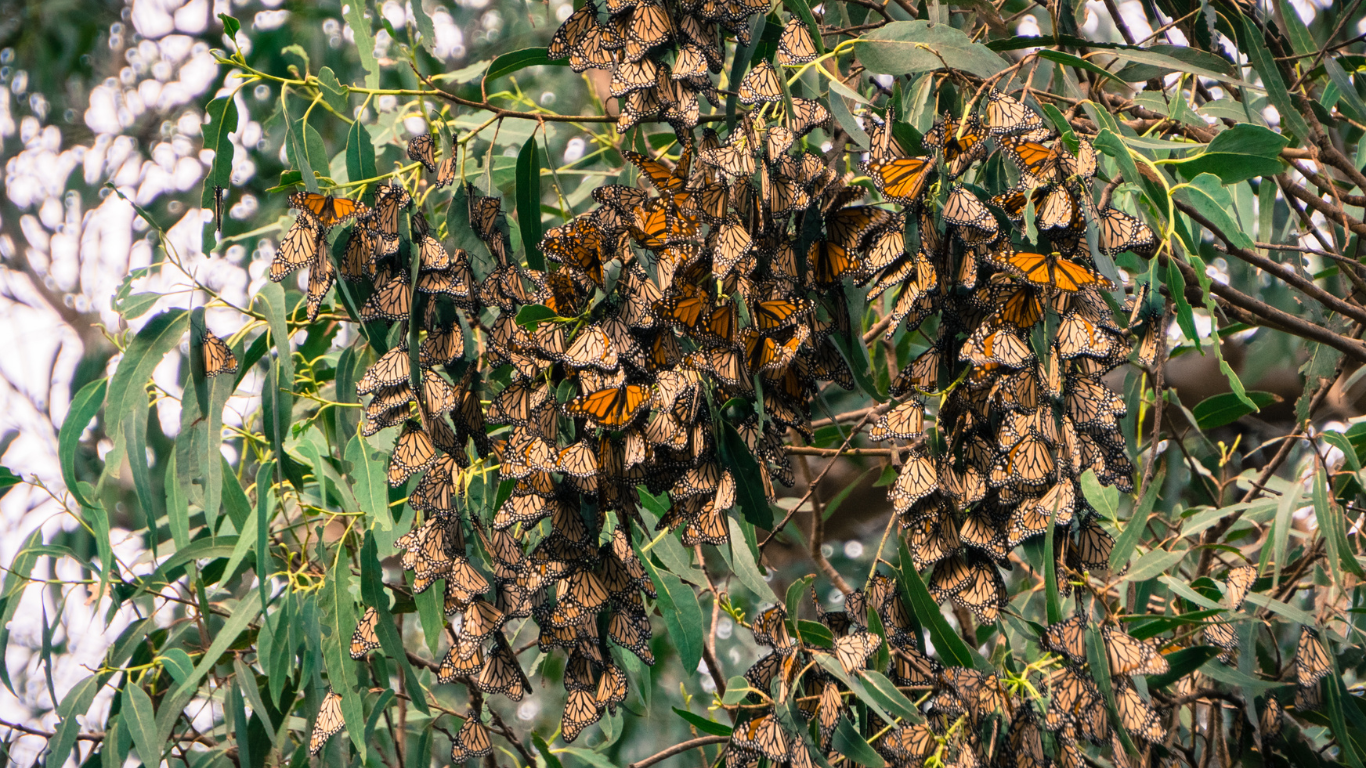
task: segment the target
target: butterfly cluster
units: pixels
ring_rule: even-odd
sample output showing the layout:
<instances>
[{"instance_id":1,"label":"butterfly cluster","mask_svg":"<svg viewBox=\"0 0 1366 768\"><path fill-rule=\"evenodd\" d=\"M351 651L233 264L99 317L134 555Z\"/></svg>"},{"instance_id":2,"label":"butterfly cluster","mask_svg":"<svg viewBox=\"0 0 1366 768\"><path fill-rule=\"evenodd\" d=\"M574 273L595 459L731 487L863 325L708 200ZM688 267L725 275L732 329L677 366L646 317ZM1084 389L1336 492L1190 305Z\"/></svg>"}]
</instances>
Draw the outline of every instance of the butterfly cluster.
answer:
<instances>
[{"instance_id":1,"label":"butterfly cluster","mask_svg":"<svg viewBox=\"0 0 1366 768\"><path fill-rule=\"evenodd\" d=\"M914 156L893 137L893 116L874 126L870 156L863 166L885 199L901 204L901 211L855 205L826 215L827 240L815 246L838 254L839 267L830 271L867 286L870 303L890 292L894 301L887 338L903 327L914 332L932 317L938 320L925 349L892 380L891 393L900 400L873 427L871 438L914 440L914 447L889 495L902 520L917 567L933 567L930 589L939 600L952 600L985 622L994 622L1008 595L999 569L1015 547L1057 525L1067 565L1079 570L1106 570L1111 542L1076 485L1081 474L1090 468L1102 483L1131 489L1133 471L1119 427L1126 405L1101 379L1130 356L1129 333L1117 324L1104 292L1117 287L1097 270L1086 237L1088 220L1098 223L1100 252L1151 251L1157 239L1145 223L1110 207L1096 210L1088 191L1096 156L1085 136L1063 136L1045 126L1039 114L1004 93L990 93L983 115L941 116L925 134L920 154ZM990 154L989 143L1018 169L1019 185L985 201L964 178ZM936 440L924 440L925 406L927 397L938 398ZM1038 245L1022 245L1031 229ZM814 250L810 262L819 265L822 254Z\"/></svg>"},{"instance_id":2,"label":"butterfly cluster","mask_svg":"<svg viewBox=\"0 0 1366 768\"><path fill-rule=\"evenodd\" d=\"M1088 617L1080 614L1046 628L1040 639L1041 647L1060 656L1064 664L1048 680L1049 701L1046 711L1030 718L1019 738L1030 760L1021 765L1042 767L1048 764L1039 745L1040 728L1053 733L1057 744L1057 764L1079 768L1086 765L1078 739L1098 745L1110 744L1115 763L1128 765L1125 749L1110 723L1105 698L1094 680L1088 661ZM1129 736L1144 744L1156 744L1167 735L1160 716L1133 684L1132 676L1161 675L1169 671L1170 665L1154 646L1130 636L1113 624L1105 624L1099 631L1120 723ZM1011 733L1012 743L1018 734Z\"/></svg>"},{"instance_id":3,"label":"butterfly cluster","mask_svg":"<svg viewBox=\"0 0 1366 768\"><path fill-rule=\"evenodd\" d=\"M842 719L854 723L852 679L865 678L870 673L882 675L898 688L925 700L923 721L884 722L872 709L865 712L870 732L882 735L872 745L891 766L917 766L936 754L941 764L966 767L984 765L986 752L979 736L988 720L999 718L1005 727L1021 704L1008 690L999 676L961 667L946 668L926 655L895 580L876 573L866 586L848 595L842 611L826 611L813 596L818 620L827 632L813 633L810 621L797 625L780 605L762 612L750 626L756 643L770 650L743 674L752 691L740 708L748 718L737 724L725 749L726 766L756 766L762 758L796 767L816 765L813 752L834 761L838 755L833 739Z\"/></svg>"},{"instance_id":4,"label":"butterfly cluster","mask_svg":"<svg viewBox=\"0 0 1366 768\"><path fill-rule=\"evenodd\" d=\"M617 129L620 134L647 120L662 119L679 131L695 128L700 118L699 94L715 105L722 104L710 75L723 71L722 31L730 33L742 47L750 41L750 16L768 11L770 4L753 0L688 0L667 4L658 0L605 0L606 21L600 19L598 5L590 0L573 12L556 32L546 53L551 60L568 60L575 73L595 69L611 72L610 93L619 103Z\"/></svg>"},{"instance_id":5,"label":"butterfly cluster","mask_svg":"<svg viewBox=\"0 0 1366 768\"><path fill-rule=\"evenodd\" d=\"M551 229L537 246L549 268L528 268L512 258L499 198L463 188L470 227L493 259L483 268L463 248L448 252L407 189L395 183L377 186L369 204L305 192L290 198L300 214L270 270L276 280L309 265L308 312L313 318L334 281L326 234L351 220L334 270L357 287L360 321L390 324L389 334L370 334L377 357L356 385L364 403L363 435L398 429L387 476L394 487L413 484L408 502L424 519L397 542L417 593L441 583L453 641L438 676L519 701L529 685L503 629L514 618L535 622L540 650L566 653L563 737L568 741L626 699L627 679L614 653L629 652L653 664L645 600L655 589L633 545L636 532L678 531L685 545L728 543L737 494L736 453L752 458L765 496L795 480L786 447L789 430L812 437L810 408L826 385L854 389L851 357L865 341L851 321L850 301L890 303L886 334L920 333L929 344L890 384L895 401L877 410L870 437L907 443L891 496L917 567L933 569L930 591L991 623L1007 601L1001 567L1014 547L1056 524L1066 564L1078 570L1107 568L1111 541L1078 491L1078 476L1090 468L1102 482L1128 488L1132 473L1117 426L1125 405L1099 378L1127 359L1131 346L1101 292L1113 287L1094 265L1084 235L1088 219L1100 225L1102 253L1151 249L1156 239L1146 225L1109 207L1096 211L1086 189L1096 161L1085 137L1046 130L1038 114L1004 94L991 93L984 116L941 117L914 156L893 137L894 114L881 121L865 169L887 206L863 201L869 189L806 145L805 136L832 119L820 102L789 96L774 64L761 60L737 86L745 112L728 138L644 103L701 83L678 75L684 61L758 9L708 4L692 7L610 3L605 24L588 3L556 35L556 48L575 65L613 67L615 82L654 67L650 84L622 92L628 123L660 115L676 128L676 156L622 152L644 183L595 188L593 208ZM991 143L1018 166L1021 185L985 202L968 182ZM816 58L806 27L795 21L784 28L777 63L793 67ZM419 135L407 149L441 187L455 182L453 158L437 162L434 138ZM476 475L504 488L489 517L469 513L462 496ZM866 628L846 634L836 643L851 670L878 646ZM378 613L369 610L357 628L351 652L360 657L376 646ZM654 528L641 514L638 487L669 500ZM769 725L761 724L735 747L779 761L777 748L758 748ZM1042 248L1023 250L1013 229L1032 215ZM893 611L886 589L870 590L872 609ZM475 755L482 725L472 716L469 749ZM678 33L690 24L709 25L709 34ZM483 354L468 355L467 328ZM672 71L659 56L674 51Z\"/></svg>"}]
</instances>

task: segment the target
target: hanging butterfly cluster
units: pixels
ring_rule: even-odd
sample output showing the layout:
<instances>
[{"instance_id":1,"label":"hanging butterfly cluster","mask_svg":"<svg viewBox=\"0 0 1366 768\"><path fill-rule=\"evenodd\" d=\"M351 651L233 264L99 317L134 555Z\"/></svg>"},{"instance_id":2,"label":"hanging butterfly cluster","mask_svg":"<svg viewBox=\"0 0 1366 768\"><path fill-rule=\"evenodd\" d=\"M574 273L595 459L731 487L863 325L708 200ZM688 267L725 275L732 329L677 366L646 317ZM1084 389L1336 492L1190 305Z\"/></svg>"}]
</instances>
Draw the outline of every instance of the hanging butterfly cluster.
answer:
<instances>
[{"instance_id":1,"label":"hanging butterfly cluster","mask_svg":"<svg viewBox=\"0 0 1366 768\"><path fill-rule=\"evenodd\" d=\"M882 735L871 744L892 766L919 766L936 754L941 765L966 767L987 764L979 736L989 718L1003 718L1005 727L1020 704L998 676L962 667L945 668L925 655L896 582L880 572L864 588L847 595L844 611L825 611L812 595L820 623L829 631L829 639L808 630L800 637L783 607L773 606L758 616L751 627L755 642L771 650L743 674L748 684L765 695L750 694L739 709L747 719L737 723L724 753L727 768L758 765L760 758L798 768L814 765L813 751L833 761L838 757L832 739L843 718L853 724L852 692L847 681L876 671L898 687L926 700L924 720L885 723L870 709L866 731Z\"/></svg>"},{"instance_id":2,"label":"hanging butterfly cluster","mask_svg":"<svg viewBox=\"0 0 1366 768\"><path fill-rule=\"evenodd\" d=\"M680 530L685 545L726 543L737 494L732 451L751 454L770 500L773 477L790 486L794 478L784 444L789 428L810 437L810 405L825 383L855 388L847 356L863 342L850 321L849 296L861 286L870 304L893 297L887 336L939 317L935 339L892 383L895 406L882 409L870 436L911 443L891 495L918 567L933 567L932 592L992 622L1007 599L999 568L1016 545L1057 525L1072 568L1102 569L1111 543L1076 488L1079 474L1091 467L1102 482L1127 487L1132 473L1117 427L1124 405L1099 379L1128 356L1129 345L1100 292L1110 284L1093 267L1083 238L1088 217L1101 224L1100 251L1150 250L1156 238L1144 224L1109 207L1096 212L1086 189L1096 161L1086 138L1050 132L1036 113L1006 95L991 93L984 120L941 118L924 139L927 155L909 156L893 137L891 113L876 129L866 171L894 210L860 202L867 191L799 140L832 117L820 102L789 96L773 63L761 60L738 84L739 103L751 107L725 142L708 128L695 140L696 90L710 87L704 67L718 71L717 24L740 36L755 8L736 3L671 8L646 1L610 4L607 24L588 3L560 28L551 54L569 57L575 68L610 68L624 104L622 130L657 115L674 125L680 146L676 162L623 151L651 188L608 185L592 191L597 207L548 232L537 247L553 264L546 270L524 268L511 259L498 199L467 190L470 226L497 264L480 280L465 250L446 251L403 186L377 186L372 205L307 192L290 197L300 214L272 264L272 280L309 266L308 315L315 317L337 274L369 291L357 312L361 321L395 323L356 389L366 403L362 434L399 427L387 477L396 487L421 474L408 501L425 519L397 542L418 593L441 581L453 639L438 676L519 701L529 686L503 630L508 619L530 618L539 629L538 647L567 653L563 734L567 742L624 700L628 684L607 640L653 664L644 598L654 589L632 547L633 523L644 529L636 487L670 498L658 529ZM1017 225L1029 217L1050 246L1039 254L1013 247L1007 228L961 179L983 158L991 138L1020 169L1021 185L991 200ZM494 469L512 487L489 521L460 510L469 478ZM777 63L790 67L816 59L816 47L795 19L782 30ZM436 162L434 138L420 135L407 148L441 186L455 182L454 158ZM474 710L456 752L473 757L488 739ZM373 609L356 630L351 652L359 657L377 645ZM327 246L329 229L355 219L334 273ZM466 360L464 327L480 330L486 366ZM937 439L926 438L924 397L939 394ZM875 645L861 629L839 633L844 654ZM755 732L735 748L778 759ZM869 606L892 612L885 587ZM488 573L476 567L467 547L473 542ZM674 50L672 70L659 54Z\"/></svg>"},{"instance_id":3,"label":"hanging butterfly cluster","mask_svg":"<svg viewBox=\"0 0 1366 768\"><path fill-rule=\"evenodd\" d=\"M892 135L892 116L874 127L871 154L864 167L884 197L905 207L897 214L880 208L846 208L827 215L827 240L817 246L841 252L843 266L832 273L868 285L867 301L894 293L888 339L903 325L913 332L932 316L940 320L928 347L891 382L891 394L904 399L878 421L871 434L875 440L908 439L917 441L890 493L918 568L933 567L931 593L970 610L981 622L994 622L1008 597L999 570L1015 547L1057 525L1068 565L1079 570L1107 569L1111 539L1098 525L1077 484L1081 473L1091 468L1102 483L1130 490L1133 471L1118 424L1126 408L1100 377L1126 361L1131 347L1100 291L1115 287L1094 268L1085 236L1088 217L1100 224L1099 250L1106 254L1153 249L1156 239L1146 224L1110 207L1095 211L1088 188L1095 169L1095 151L1084 136L1062 136L1046 127L1038 113L1003 93L991 92L983 118L941 116L923 138L925 155L909 156ZM961 177L987 156L988 140L1019 169L1020 185L990 200L1013 223L1040 236L1038 249L1014 246L1011 231ZM937 441L924 441L925 397L938 396ZM832 239L844 219L861 221L841 240ZM941 189L942 208L928 194L934 185Z\"/></svg>"},{"instance_id":4,"label":"hanging butterfly cluster","mask_svg":"<svg viewBox=\"0 0 1366 768\"><path fill-rule=\"evenodd\" d=\"M716 106L722 103L708 73L721 73L723 63L721 31L730 32L742 47L750 42L750 17L769 10L769 3L752 0L695 0L666 4L657 0L606 0L607 22L600 21L597 3L589 0L569 16L555 34L546 54L552 60L568 60L575 73L594 68L611 72L610 93L619 103L617 130L622 133L647 120L662 119L680 132L697 126L700 115L699 94Z\"/></svg>"},{"instance_id":5,"label":"hanging butterfly cluster","mask_svg":"<svg viewBox=\"0 0 1366 768\"><path fill-rule=\"evenodd\" d=\"M1016 743L1034 761L1025 765L1048 765L1043 756L1040 728L1053 733L1056 739L1058 764L1078 768L1086 765L1078 739L1098 745L1110 744L1115 764L1128 764L1125 749L1116 730L1111 728L1105 699L1088 666L1088 618L1080 613L1072 618L1050 626L1043 633L1039 643L1043 649L1059 654L1064 663L1048 680L1049 704L1042 716L1034 715L1010 736L1012 744ZM1166 734L1159 714L1143 697L1131 681L1134 675L1160 675L1169 671L1169 664L1154 646L1134 638L1111 623L1099 629L1119 720L1125 732L1143 745L1161 742Z\"/></svg>"}]
</instances>

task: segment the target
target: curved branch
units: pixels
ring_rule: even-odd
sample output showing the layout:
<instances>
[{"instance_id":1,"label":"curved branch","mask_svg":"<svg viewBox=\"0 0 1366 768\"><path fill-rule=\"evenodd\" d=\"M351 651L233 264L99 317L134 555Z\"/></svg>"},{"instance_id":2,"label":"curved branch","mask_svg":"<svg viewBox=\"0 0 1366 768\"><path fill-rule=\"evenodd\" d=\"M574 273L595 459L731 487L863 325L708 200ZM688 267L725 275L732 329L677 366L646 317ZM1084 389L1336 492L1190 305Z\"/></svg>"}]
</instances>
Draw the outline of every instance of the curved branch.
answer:
<instances>
[{"instance_id":1,"label":"curved branch","mask_svg":"<svg viewBox=\"0 0 1366 768\"><path fill-rule=\"evenodd\" d=\"M629 764L627 768L645 768L675 755L697 748L729 741L729 737L723 736L710 735L697 738L674 745L656 754L634 763Z\"/></svg>"}]
</instances>

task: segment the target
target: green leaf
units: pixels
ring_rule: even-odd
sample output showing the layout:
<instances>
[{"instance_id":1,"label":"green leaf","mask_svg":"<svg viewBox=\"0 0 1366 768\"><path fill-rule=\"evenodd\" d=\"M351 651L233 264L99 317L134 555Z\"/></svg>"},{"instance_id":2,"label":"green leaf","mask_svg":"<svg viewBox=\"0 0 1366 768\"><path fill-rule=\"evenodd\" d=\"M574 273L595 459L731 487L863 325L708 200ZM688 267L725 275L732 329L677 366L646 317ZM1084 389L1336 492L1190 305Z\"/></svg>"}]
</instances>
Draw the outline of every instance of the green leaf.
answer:
<instances>
[{"instance_id":1,"label":"green leaf","mask_svg":"<svg viewBox=\"0 0 1366 768\"><path fill-rule=\"evenodd\" d=\"M1164 47L1165 53L1154 49L1145 49L1125 46L1112 49L1115 57L1130 64L1117 74L1123 79L1133 82L1135 77L1141 80L1163 73L1180 72L1218 80L1231 85L1255 89L1256 87L1227 71L1227 64L1216 56L1202 57L1179 53L1180 49L1175 46ZM1147 67L1140 70L1135 65Z\"/></svg>"},{"instance_id":2,"label":"green leaf","mask_svg":"<svg viewBox=\"0 0 1366 768\"><path fill-rule=\"evenodd\" d=\"M545 762L546 768L564 768L559 759L551 750L548 744L541 735L532 731L532 737L533 743L537 750L541 755Z\"/></svg>"},{"instance_id":3,"label":"green leaf","mask_svg":"<svg viewBox=\"0 0 1366 768\"><path fill-rule=\"evenodd\" d=\"M104 674L87 676L70 689L57 707L58 722L53 735L48 742L44 765L64 766L79 733L83 730L79 719L85 716L94 702L95 697L110 675Z\"/></svg>"},{"instance_id":4,"label":"green leaf","mask_svg":"<svg viewBox=\"0 0 1366 768\"><path fill-rule=\"evenodd\" d=\"M431 16L427 13L422 0L412 0L411 6L423 46L434 56L436 55L436 34Z\"/></svg>"},{"instance_id":5,"label":"green leaf","mask_svg":"<svg viewBox=\"0 0 1366 768\"><path fill-rule=\"evenodd\" d=\"M1290 621L1311 627L1315 625L1314 617L1308 612L1262 593L1250 592L1245 599L1247 603L1273 612Z\"/></svg>"},{"instance_id":6,"label":"green leaf","mask_svg":"<svg viewBox=\"0 0 1366 768\"><path fill-rule=\"evenodd\" d=\"M146 414L147 393L145 389L153 371L169 351L178 345L188 326L189 314L180 308L157 314L147 322L128 345L109 384L105 402L105 414L114 414L118 419L110 436L119 437L128 418L135 413Z\"/></svg>"},{"instance_id":7,"label":"green leaf","mask_svg":"<svg viewBox=\"0 0 1366 768\"><path fill-rule=\"evenodd\" d=\"M854 763L867 768L883 768L886 764L882 758L858 732L847 717L841 717L834 733L833 742L834 752L846 756Z\"/></svg>"},{"instance_id":8,"label":"green leaf","mask_svg":"<svg viewBox=\"0 0 1366 768\"><path fill-rule=\"evenodd\" d=\"M1086 59L1061 51L1045 49L1037 52L1040 57L1064 65L1082 69L1093 73L1122 83L1124 80L1113 73Z\"/></svg>"},{"instance_id":9,"label":"green leaf","mask_svg":"<svg viewBox=\"0 0 1366 768\"><path fill-rule=\"evenodd\" d=\"M3 498L11 488L23 482L22 478L7 467L0 466L0 498Z\"/></svg>"},{"instance_id":10,"label":"green leaf","mask_svg":"<svg viewBox=\"0 0 1366 768\"><path fill-rule=\"evenodd\" d=\"M371 89L378 88L380 77L380 65L374 54L375 42L371 25L365 14L366 2L350 2L345 5L345 20L352 30L355 42L354 47L362 65L366 72L365 87Z\"/></svg>"},{"instance_id":11,"label":"green leaf","mask_svg":"<svg viewBox=\"0 0 1366 768\"><path fill-rule=\"evenodd\" d=\"M729 736L734 728L674 706L672 710L687 722L703 733L720 736ZM745 678L739 678L742 682Z\"/></svg>"},{"instance_id":12,"label":"green leaf","mask_svg":"<svg viewBox=\"0 0 1366 768\"><path fill-rule=\"evenodd\" d=\"M1202 430L1208 430L1231 423L1246 415L1257 411L1266 406L1284 400L1279 396L1273 393L1261 391L1247 391L1246 396L1256 407L1251 409L1234 393L1224 393L1207 397L1191 409L1196 418L1198 427Z\"/></svg>"},{"instance_id":13,"label":"green leaf","mask_svg":"<svg viewBox=\"0 0 1366 768\"><path fill-rule=\"evenodd\" d=\"M923 721L922 715L912 702L902 693L898 690L893 682L880 672L873 670L864 670L859 673L866 690L870 696L878 701L881 706L891 714L914 723L919 723Z\"/></svg>"},{"instance_id":14,"label":"green leaf","mask_svg":"<svg viewBox=\"0 0 1366 768\"><path fill-rule=\"evenodd\" d=\"M430 714L424 691L407 657L402 639L398 634L383 583L383 571L377 556L377 547L374 534L367 531L361 551L361 593L365 604L375 608L378 613L377 632L383 652L397 664L406 682L407 691L414 706L424 714Z\"/></svg>"},{"instance_id":15,"label":"green leaf","mask_svg":"<svg viewBox=\"0 0 1366 768\"><path fill-rule=\"evenodd\" d=\"M602 754L587 749L571 747L566 747L559 750L557 754L566 754L577 759L579 761L598 768L619 768L619 766Z\"/></svg>"},{"instance_id":16,"label":"green leaf","mask_svg":"<svg viewBox=\"0 0 1366 768\"><path fill-rule=\"evenodd\" d=\"M962 31L946 24L931 25L925 20L893 22L865 34L852 45L856 56L869 73L901 75L938 70L950 67L982 77L991 77L1007 67L1007 63L1002 58L985 46L974 42Z\"/></svg>"},{"instance_id":17,"label":"green leaf","mask_svg":"<svg viewBox=\"0 0 1366 768\"><path fill-rule=\"evenodd\" d=\"M730 468L737 484L737 502L746 521L759 528L770 530L774 523L770 506L764 490L758 465L745 443L733 426L723 422L720 448L723 465Z\"/></svg>"},{"instance_id":18,"label":"green leaf","mask_svg":"<svg viewBox=\"0 0 1366 768\"><path fill-rule=\"evenodd\" d=\"M540 205L540 165L535 133L525 142L517 157L516 176L516 203L519 227L528 267L544 272L545 264L539 245L543 235Z\"/></svg>"},{"instance_id":19,"label":"green leaf","mask_svg":"<svg viewBox=\"0 0 1366 768\"><path fill-rule=\"evenodd\" d=\"M161 758L165 744L158 731L153 703L144 688L131 682L124 687L124 700L127 705L125 721L129 726L135 748L144 765L156 766L161 764Z\"/></svg>"},{"instance_id":20,"label":"green leaf","mask_svg":"<svg viewBox=\"0 0 1366 768\"><path fill-rule=\"evenodd\" d=\"M333 111L342 116L349 117L350 112L348 91L341 83L331 68L324 66L318 73L317 77L320 87L319 89L324 100Z\"/></svg>"},{"instance_id":21,"label":"green leaf","mask_svg":"<svg viewBox=\"0 0 1366 768\"><path fill-rule=\"evenodd\" d=\"M481 87L485 93L490 82L504 76L525 68L535 66L565 66L569 63L567 59L552 60L547 57L547 48L526 48L499 55L489 65L481 82Z\"/></svg>"},{"instance_id":22,"label":"green leaf","mask_svg":"<svg viewBox=\"0 0 1366 768\"><path fill-rule=\"evenodd\" d=\"M1133 551L1147 526L1147 521L1154 507L1161 482L1166 473L1160 469L1153 482L1148 485L1134 513L1128 520L1116 541L1111 553L1110 570L1117 572L1122 570L1127 564Z\"/></svg>"},{"instance_id":23,"label":"green leaf","mask_svg":"<svg viewBox=\"0 0 1366 768\"><path fill-rule=\"evenodd\" d=\"M928 591L915 566L903 537L899 541L899 555L902 587L908 602L908 608L930 632L934 647L946 665L977 669L981 671L989 671L992 667L977 651L966 644L946 621L938 605Z\"/></svg>"},{"instance_id":24,"label":"green leaf","mask_svg":"<svg viewBox=\"0 0 1366 768\"><path fill-rule=\"evenodd\" d=\"M204 148L213 152L213 160L205 179L201 199L201 209L215 210L215 189L230 190L234 151L229 135L237 129L238 114L234 99L230 95L211 100L205 111L208 122L202 127ZM206 253L212 251L217 244L215 228L204 226L202 234L202 247ZM125 311L125 317L137 317L129 314Z\"/></svg>"},{"instance_id":25,"label":"green leaf","mask_svg":"<svg viewBox=\"0 0 1366 768\"><path fill-rule=\"evenodd\" d=\"M360 121L356 120L350 127L347 134L346 164L349 181L356 182L377 177L375 153L373 139Z\"/></svg>"},{"instance_id":26,"label":"green leaf","mask_svg":"<svg viewBox=\"0 0 1366 768\"><path fill-rule=\"evenodd\" d=\"M839 333L832 333L828 338L833 342L845 360L859 389L880 404L887 401L886 395L880 392L870 375L871 365L866 346L860 338L850 339Z\"/></svg>"},{"instance_id":27,"label":"green leaf","mask_svg":"<svg viewBox=\"0 0 1366 768\"><path fill-rule=\"evenodd\" d=\"M1237 395L1247 406L1255 408L1255 404L1247 397L1245 388L1238 376L1223 355L1222 346L1218 341L1218 329L1216 321L1211 323L1212 347L1220 369L1228 382L1233 393ZM1212 321L1220 315L1211 290L1212 278L1208 275L1206 266L1199 256L1189 253L1188 258L1201 287L1204 305ZM1213 179L1210 175L1204 174L1199 179ZM1241 237L1247 240L1247 235L1239 231Z\"/></svg>"},{"instance_id":28,"label":"green leaf","mask_svg":"<svg viewBox=\"0 0 1366 768\"><path fill-rule=\"evenodd\" d=\"M676 576L668 571L659 571L648 557L642 557L641 562L650 577L658 596L658 607L673 640L684 669L689 673L696 670L702 655L703 643L702 631L703 623L701 610L695 593Z\"/></svg>"},{"instance_id":29,"label":"green leaf","mask_svg":"<svg viewBox=\"0 0 1366 768\"><path fill-rule=\"evenodd\" d=\"M836 122L849 136L852 142L863 149L871 149L871 140L866 132L852 114L844 96L832 88L828 100L831 112ZM843 91L848 91L847 86Z\"/></svg>"},{"instance_id":30,"label":"green leaf","mask_svg":"<svg viewBox=\"0 0 1366 768\"><path fill-rule=\"evenodd\" d=\"M219 13L218 17L224 25L224 35L230 38L235 38L240 29L240 23L236 18L227 14Z\"/></svg>"},{"instance_id":31,"label":"green leaf","mask_svg":"<svg viewBox=\"0 0 1366 768\"><path fill-rule=\"evenodd\" d=\"M1366 120L1366 104L1356 90L1349 76L1335 58L1326 56L1323 65L1332 83L1340 93L1339 108L1355 120L1360 121Z\"/></svg>"},{"instance_id":32,"label":"green leaf","mask_svg":"<svg viewBox=\"0 0 1366 768\"><path fill-rule=\"evenodd\" d=\"M1170 570L1184 559L1189 552L1185 550L1169 551L1161 549L1153 549L1142 556L1124 576L1123 581L1141 582L1153 578Z\"/></svg>"},{"instance_id":33,"label":"green leaf","mask_svg":"<svg viewBox=\"0 0 1366 768\"><path fill-rule=\"evenodd\" d=\"M127 320L139 318L149 310L162 298L161 294L150 292L141 292L118 297L114 302L116 310Z\"/></svg>"},{"instance_id":34,"label":"green leaf","mask_svg":"<svg viewBox=\"0 0 1366 768\"><path fill-rule=\"evenodd\" d=\"M1202 645L1177 650L1164 656L1170 666L1168 672L1147 677L1147 682L1149 689L1167 687L1199 669L1207 662L1215 657L1222 651L1218 647Z\"/></svg>"},{"instance_id":35,"label":"green leaf","mask_svg":"<svg viewBox=\"0 0 1366 768\"><path fill-rule=\"evenodd\" d=\"M528 329L533 328L545 321L558 317L557 312L542 304L529 304L521 307L515 317L516 323Z\"/></svg>"},{"instance_id":36,"label":"green leaf","mask_svg":"<svg viewBox=\"0 0 1366 768\"><path fill-rule=\"evenodd\" d=\"M1289 142L1283 135L1264 127L1243 123L1219 133L1200 154L1172 163L1186 178L1194 178L1203 173L1213 174L1226 186L1260 176L1272 176L1280 173L1284 165L1278 156Z\"/></svg>"},{"instance_id":37,"label":"green leaf","mask_svg":"<svg viewBox=\"0 0 1366 768\"><path fill-rule=\"evenodd\" d=\"M349 655L349 641L357 623L350 587L351 568L349 559L343 551L335 554L335 566L330 569L319 597L329 634L323 638L322 649L328 680L333 690L342 697L341 707L348 735L364 763L368 750L365 738L365 720L361 695L357 690L357 677L354 663Z\"/></svg>"},{"instance_id":38,"label":"green leaf","mask_svg":"<svg viewBox=\"0 0 1366 768\"><path fill-rule=\"evenodd\" d=\"M266 434L270 437L277 456L283 456L283 443L287 436L292 413L292 383L294 379L294 365L288 332L286 296L280 283L268 282L257 293L254 303L260 312L266 316L267 324L277 355L263 386L269 388L269 397L263 392L263 417L266 423Z\"/></svg>"},{"instance_id":39,"label":"green leaf","mask_svg":"<svg viewBox=\"0 0 1366 768\"><path fill-rule=\"evenodd\" d=\"M361 435L356 435L347 443L344 457L349 465L348 479L352 481L352 490L366 519L365 529L377 528L383 531L390 531L393 527L393 518L389 506L386 459L382 453L371 449Z\"/></svg>"},{"instance_id":40,"label":"green leaf","mask_svg":"<svg viewBox=\"0 0 1366 768\"><path fill-rule=\"evenodd\" d=\"M803 642L822 648L830 649L834 647L834 637L830 630L821 623L807 620L795 620L794 625L798 635Z\"/></svg>"},{"instance_id":41,"label":"green leaf","mask_svg":"<svg viewBox=\"0 0 1366 768\"><path fill-rule=\"evenodd\" d=\"M1125 750L1131 757L1137 755L1137 751L1119 716L1106 653L1100 631L1093 620L1088 623L1086 633L1086 656L1092 676L1103 696L1110 722Z\"/></svg>"},{"instance_id":42,"label":"green leaf","mask_svg":"<svg viewBox=\"0 0 1366 768\"><path fill-rule=\"evenodd\" d=\"M97 415L104 402L109 380L101 378L85 385L72 400L67 415L60 428L58 438L58 446L62 476L73 497L81 506L90 506L93 502L84 496L80 488L80 480L77 474L76 463L79 452L79 441L86 428Z\"/></svg>"},{"instance_id":43,"label":"green leaf","mask_svg":"<svg viewBox=\"0 0 1366 768\"><path fill-rule=\"evenodd\" d=\"M730 561L734 574L740 583L761 602L774 599L774 593L770 585L765 580L752 552L746 544L742 523L733 517L727 517L730 535Z\"/></svg>"},{"instance_id":44,"label":"green leaf","mask_svg":"<svg viewBox=\"0 0 1366 768\"><path fill-rule=\"evenodd\" d=\"M1252 19L1241 16L1242 25L1238 35L1241 51L1247 54L1249 61L1260 76L1270 101L1279 113L1282 127L1294 135L1300 143L1308 142L1310 134L1308 126L1294 106L1279 69L1264 41L1263 34Z\"/></svg>"},{"instance_id":45,"label":"green leaf","mask_svg":"<svg viewBox=\"0 0 1366 768\"><path fill-rule=\"evenodd\" d=\"M1173 189L1172 195L1175 199L1192 207L1202 216L1229 238L1236 246L1250 250L1255 249L1255 244L1234 217L1234 206L1231 196L1218 177L1210 173L1201 173L1190 181Z\"/></svg>"}]
</instances>

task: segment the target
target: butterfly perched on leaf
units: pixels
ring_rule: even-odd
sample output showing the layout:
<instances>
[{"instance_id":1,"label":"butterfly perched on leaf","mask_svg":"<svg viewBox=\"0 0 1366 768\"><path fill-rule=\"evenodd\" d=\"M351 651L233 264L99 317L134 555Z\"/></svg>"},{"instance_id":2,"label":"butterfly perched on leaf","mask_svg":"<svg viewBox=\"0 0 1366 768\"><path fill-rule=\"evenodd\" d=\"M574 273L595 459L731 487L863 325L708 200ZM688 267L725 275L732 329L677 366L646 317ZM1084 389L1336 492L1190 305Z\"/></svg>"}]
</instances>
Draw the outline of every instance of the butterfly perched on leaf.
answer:
<instances>
[{"instance_id":1,"label":"butterfly perched on leaf","mask_svg":"<svg viewBox=\"0 0 1366 768\"><path fill-rule=\"evenodd\" d=\"M290 205L313 219L320 228L326 229L368 212L368 208L364 204L354 200L313 192L301 191L289 195Z\"/></svg>"},{"instance_id":2,"label":"butterfly perched on leaf","mask_svg":"<svg viewBox=\"0 0 1366 768\"><path fill-rule=\"evenodd\" d=\"M206 329L199 342L204 362L204 375L210 378L225 374L236 374L238 370L238 362L232 351L225 342Z\"/></svg>"}]
</instances>

